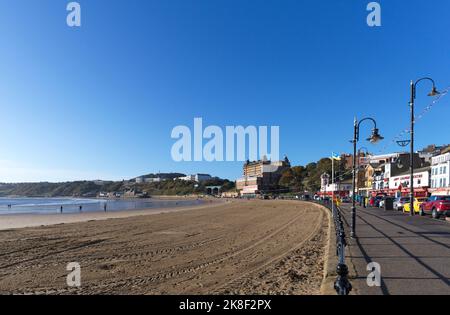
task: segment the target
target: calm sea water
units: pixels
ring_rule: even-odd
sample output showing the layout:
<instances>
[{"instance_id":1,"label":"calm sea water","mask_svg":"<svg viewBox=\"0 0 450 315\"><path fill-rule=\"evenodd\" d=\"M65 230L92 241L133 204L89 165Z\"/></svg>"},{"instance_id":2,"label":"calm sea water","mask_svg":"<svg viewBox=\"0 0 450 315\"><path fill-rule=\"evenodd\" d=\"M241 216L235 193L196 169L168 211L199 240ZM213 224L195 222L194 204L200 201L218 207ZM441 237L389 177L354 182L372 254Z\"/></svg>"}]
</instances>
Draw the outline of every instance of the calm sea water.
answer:
<instances>
[{"instance_id":1,"label":"calm sea water","mask_svg":"<svg viewBox=\"0 0 450 315\"><path fill-rule=\"evenodd\" d=\"M202 200L168 200L150 199L128 200L109 200L95 199L73 198L0 198L0 215L11 214L49 214L60 213L61 205L63 208L63 213L79 213L82 205L82 212L95 212L104 211L105 203L107 211L139 210L140 209L156 209L174 207L191 206L201 204Z\"/></svg>"}]
</instances>

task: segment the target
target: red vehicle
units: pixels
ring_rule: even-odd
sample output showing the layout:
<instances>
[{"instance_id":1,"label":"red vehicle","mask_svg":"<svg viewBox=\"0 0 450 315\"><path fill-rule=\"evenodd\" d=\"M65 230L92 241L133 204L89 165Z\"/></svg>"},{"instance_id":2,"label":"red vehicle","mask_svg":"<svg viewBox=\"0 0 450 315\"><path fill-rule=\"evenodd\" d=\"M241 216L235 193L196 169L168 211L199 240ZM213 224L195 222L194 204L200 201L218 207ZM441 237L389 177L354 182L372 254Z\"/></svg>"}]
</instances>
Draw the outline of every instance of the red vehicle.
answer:
<instances>
[{"instance_id":1,"label":"red vehicle","mask_svg":"<svg viewBox=\"0 0 450 315\"><path fill-rule=\"evenodd\" d=\"M442 216L450 216L450 196L432 196L420 206L420 215L423 216L427 214L431 214L433 218L438 219Z\"/></svg>"}]
</instances>

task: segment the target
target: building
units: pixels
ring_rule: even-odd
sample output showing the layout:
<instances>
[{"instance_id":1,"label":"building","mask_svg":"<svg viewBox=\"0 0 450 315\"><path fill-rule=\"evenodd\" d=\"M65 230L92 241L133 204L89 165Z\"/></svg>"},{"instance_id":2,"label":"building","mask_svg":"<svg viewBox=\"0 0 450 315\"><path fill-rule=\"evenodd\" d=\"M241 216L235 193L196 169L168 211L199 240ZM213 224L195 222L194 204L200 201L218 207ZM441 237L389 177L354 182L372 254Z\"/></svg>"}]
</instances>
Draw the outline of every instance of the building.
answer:
<instances>
[{"instance_id":1,"label":"building","mask_svg":"<svg viewBox=\"0 0 450 315\"><path fill-rule=\"evenodd\" d=\"M353 186L352 183L352 179L340 182L332 183L331 184L330 175L326 173L321 176L321 188L320 195L323 196L333 196L331 195L343 197L349 196Z\"/></svg>"},{"instance_id":2,"label":"building","mask_svg":"<svg viewBox=\"0 0 450 315\"><path fill-rule=\"evenodd\" d=\"M291 167L290 162L287 157L281 161L275 161L273 162L264 157L262 160L252 162L248 161L243 165L243 177L236 180L236 189L243 195L252 195L261 194L265 192L272 192L278 190L278 183L284 171Z\"/></svg>"},{"instance_id":3,"label":"building","mask_svg":"<svg viewBox=\"0 0 450 315\"><path fill-rule=\"evenodd\" d=\"M210 180L212 179L211 175L207 174L192 174L194 175L189 175L182 177L178 177L177 179L185 181L201 182L205 181Z\"/></svg>"},{"instance_id":4,"label":"building","mask_svg":"<svg viewBox=\"0 0 450 315\"><path fill-rule=\"evenodd\" d=\"M444 153L446 154L439 155L432 158L431 167L431 187L430 191L436 195L450 195L450 153Z\"/></svg>"},{"instance_id":5,"label":"building","mask_svg":"<svg viewBox=\"0 0 450 315\"><path fill-rule=\"evenodd\" d=\"M357 193L358 195L368 197L373 188L373 176L375 171L374 166L376 165L373 165L369 163L369 164L365 165L364 168L359 170L359 174L357 178Z\"/></svg>"},{"instance_id":6,"label":"building","mask_svg":"<svg viewBox=\"0 0 450 315\"><path fill-rule=\"evenodd\" d=\"M163 179L159 177L155 177L157 178L145 178L144 181L146 183L155 183L163 181Z\"/></svg>"},{"instance_id":7,"label":"building","mask_svg":"<svg viewBox=\"0 0 450 315\"><path fill-rule=\"evenodd\" d=\"M145 178L142 176L140 177L135 178L135 182L138 184L144 183L145 182Z\"/></svg>"},{"instance_id":8,"label":"building","mask_svg":"<svg viewBox=\"0 0 450 315\"><path fill-rule=\"evenodd\" d=\"M392 195L394 194L390 187L390 182L391 178L399 176L409 171L410 159L410 153L393 153L384 155L372 156L370 157L369 164L366 168L366 187L361 191L365 192L360 195L367 196L375 196L379 194L385 194ZM423 168L430 165L420 158L419 154L415 153L413 157L413 164L415 169Z\"/></svg>"},{"instance_id":9,"label":"building","mask_svg":"<svg viewBox=\"0 0 450 315\"><path fill-rule=\"evenodd\" d=\"M389 195L398 197L401 196L408 196L410 192L410 174L409 170L405 170L403 173L396 176L391 177L389 180L389 188L390 189L383 191ZM429 192L427 191L430 187L430 172L431 166L420 168L414 170L413 182L414 192L416 197L427 197Z\"/></svg>"},{"instance_id":10,"label":"building","mask_svg":"<svg viewBox=\"0 0 450 315\"><path fill-rule=\"evenodd\" d=\"M342 154L341 157L341 162L344 166L345 169L352 169L353 165L353 155L351 154Z\"/></svg>"}]
</instances>

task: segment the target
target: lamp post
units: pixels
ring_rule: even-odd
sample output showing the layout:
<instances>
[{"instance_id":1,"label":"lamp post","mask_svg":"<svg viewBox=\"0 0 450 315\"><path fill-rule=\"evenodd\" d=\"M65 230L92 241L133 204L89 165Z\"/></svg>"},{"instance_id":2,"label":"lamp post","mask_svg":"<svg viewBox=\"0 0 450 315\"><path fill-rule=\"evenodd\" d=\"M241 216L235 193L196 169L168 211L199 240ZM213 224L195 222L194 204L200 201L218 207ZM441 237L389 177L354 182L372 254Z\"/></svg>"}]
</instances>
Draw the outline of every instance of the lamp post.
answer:
<instances>
[{"instance_id":1,"label":"lamp post","mask_svg":"<svg viewBox=\"0 0 450 315\"><path fill-rule=\"evenodd\" d=\"M356 191L356 164L357 144L359 140L360 132L360 126L362 122L367 121L371 121L374 125L371 136L367 140L374 144L384 139L379 133L379 128L378 130L376 121L372 118L368 117L363 119L359 121L355 118L354 123L354 136L352 141L353 145L353 163L352 196L351 223L351 237L354 238L356 237L356 201L355 197Z\"/></svg>"},{"instance_id":2,"label":"lamp post","mask_svg":"<svg viewBox=\"0 0 450 315\"><path fill-rule=\"evenodd\" d=\"M416 89L419 82L426 81L430 81L432 84L432 91L427 95L431 97L436 96L440 94L436 88L435 81L429 77L425 77L415 81L411 81L410 85L411 87L410 113L410 122L411 126L410 133L410 215L413 216L415 215L414 210L414 131L415 119L414 108L416 96Z\"/></svg>"}]
</instances>

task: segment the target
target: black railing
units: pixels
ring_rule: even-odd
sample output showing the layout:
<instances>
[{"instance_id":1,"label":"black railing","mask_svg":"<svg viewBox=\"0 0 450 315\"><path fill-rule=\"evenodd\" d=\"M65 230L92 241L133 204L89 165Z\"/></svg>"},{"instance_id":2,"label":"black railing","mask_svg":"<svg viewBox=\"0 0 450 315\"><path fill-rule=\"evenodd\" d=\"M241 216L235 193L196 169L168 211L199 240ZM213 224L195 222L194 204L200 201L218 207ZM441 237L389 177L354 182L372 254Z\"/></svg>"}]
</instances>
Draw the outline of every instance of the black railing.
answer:
<instances>
[{"instance_id":1,"label":"black railing","mask_svg":"<svg viewBox=\"0 0 450 315\"><path fill-rule=\"evenodd\" d=\"M352 286L348 278L348 268L345 262L345 249L347 245L344 223L342 218L342 214L340 208L336 205L333 206L330 200L326 200L319 203L328 208L332 212L332 216L334 221L336 237L336 254L338 258L338 264L336 270L338 276L335 282L334 287L338 295L349 295L352 289Z\"/></svg>"}]
</instances>

